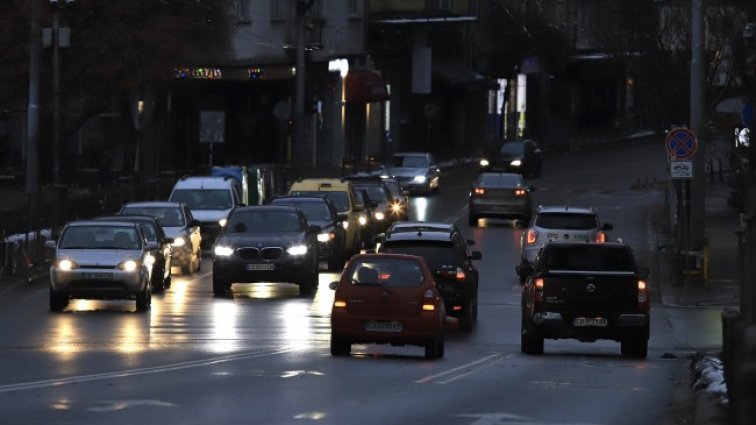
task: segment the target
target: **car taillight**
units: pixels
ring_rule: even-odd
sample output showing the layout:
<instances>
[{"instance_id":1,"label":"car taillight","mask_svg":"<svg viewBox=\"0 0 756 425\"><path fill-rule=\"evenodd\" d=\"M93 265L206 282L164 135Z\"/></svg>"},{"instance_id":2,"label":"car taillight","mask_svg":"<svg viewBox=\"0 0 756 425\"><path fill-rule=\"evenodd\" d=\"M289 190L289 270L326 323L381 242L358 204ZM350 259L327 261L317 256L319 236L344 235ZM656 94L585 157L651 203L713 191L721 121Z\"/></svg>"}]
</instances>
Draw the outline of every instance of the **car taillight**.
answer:
<instances>
[{"instance_id":1,"label":"car taillight","mask_svg":"<svg viewBox=\"0 0 756 425\"><path fill-rule=\"evenodd\" d=\"M526 191L523 189L522 189L519 188L514 191L515 196L519 197L523 197L526 195Z\"/></svg>"},{"instance_id":2,"label":"car taillight","mask_svg":"<svg viewBox=\"0 0 756 425\"><path fill-rule=\"evenodd\" d=\"M335 300L333 306L335 308L346 308L347 304L346 301L342 300Z\"/></svg>"},{"instance_id":3,"label":"car taillight","mask_svg":"<svg viewBox=\"0 0 756 425\"><path fill-rule=\"evenodd\" d=\"M480 196L485 195L486 192L485 189L481 188L474 188L473 191L474 194Z\"/></svg>"},{"instance_id":4,"label":"car taillight","mask_svg":"<svg viewBox=\"0 0 756 425\"><path fill-rule=\"evenodd\" d=\"M536 242L537 238L537 233L534 229L530 229L527 231L526 238L526 243L529 244L533 244Z\"/></svg>"},{"instance_id":5,"label":"car taillight","mask_svg":"<svg viewBox=\"0 0 756 425\"><path fill-rule=\"evenodd\" d=\"M642 280L638 280L637 286L638 288L638 305L643 306L647 305L648 301L648 295L647 284L646 282Z\"/></svg>"},{"instance_id":6,"label":"car taillight","mask_svg":"<svg viewBox=\"0 0 756 425\"><path fill-rule=\"evenodd\" d=\"M458 267L456 271L455 277L457 281L463 281L465 280L466 276L462 268Z\"/></svg>"},{"instance_id":7,"label":"car taillight","mask_svg":"<svg viewBox=\"0 0 756 425\"><path fill-rule=\"evenodd\" d=\"M606 241L606 234L603 232L598 232L596 235L596 242L601 243L605 243Z\"/></svg>"},{"instance_id":8,"label":"car taillight","mask_svg":"<svg viewBox=\"0 0 756 425\"><path fill-rule=\"evenodd\" d=\"M422 310L425 311L433 311L435 310L435 306L434 304L426 303L422 305Z\"/></svg>"},{"instance_id":9,"label":"car taillight","mask_svg":"<svg viewBox=\"0 0 756 425\"><path fill-rule=\"evenodd\" d=\"M535 300L538 301L543 301L544 297L543 295L544 285L544 279L542 278L537 278L534 283L535 291Z\"/></svg>"}]
</instances>

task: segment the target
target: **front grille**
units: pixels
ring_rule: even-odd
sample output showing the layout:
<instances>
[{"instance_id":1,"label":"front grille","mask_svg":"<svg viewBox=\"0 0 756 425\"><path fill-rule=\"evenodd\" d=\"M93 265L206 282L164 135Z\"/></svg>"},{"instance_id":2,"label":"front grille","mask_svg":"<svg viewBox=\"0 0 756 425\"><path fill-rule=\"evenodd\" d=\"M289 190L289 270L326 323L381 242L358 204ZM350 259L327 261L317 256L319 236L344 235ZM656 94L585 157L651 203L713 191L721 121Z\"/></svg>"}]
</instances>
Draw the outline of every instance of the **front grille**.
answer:
<instances>
[{"instance_id":1,"label":"front grille","mask_svg":"<svg viewBox=\"0 0 756 425\"><path fill-rule=\"evenodd\" d=\"M247 260L254 260L259 258L259 249L252 247L243 247L245 248L240 248L236 251L238 256L242 259Z\"/></svg>"},{"instance_id":2,"label":"front grille","mask_svg":"<svg viewBox=\"0 0 756 425\"><path fill-rule=\"evenodd\" d=\"M277 260L281 258L283 250L279 247L267 247L262 249L261 258L265 260Z\"/></svg>"}]
</instances>

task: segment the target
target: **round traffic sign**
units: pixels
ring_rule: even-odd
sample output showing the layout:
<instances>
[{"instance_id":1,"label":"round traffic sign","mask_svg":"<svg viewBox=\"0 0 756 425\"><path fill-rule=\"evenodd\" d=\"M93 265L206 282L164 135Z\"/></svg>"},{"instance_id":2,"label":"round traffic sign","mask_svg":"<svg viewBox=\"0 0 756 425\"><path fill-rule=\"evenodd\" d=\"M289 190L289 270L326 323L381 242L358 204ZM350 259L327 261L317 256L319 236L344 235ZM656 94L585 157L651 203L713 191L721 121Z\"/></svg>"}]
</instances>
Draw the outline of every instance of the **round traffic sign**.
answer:
<instances>
[{"instance_id":1,"label":"round traffic sign","mask_svg":"<svg viewBox=\"0 0 756 425\"><path fill-rule=\"evenodd\" d=\"M675 128L668 133L665 140L665 148L669 156L674 159L689 159L693 157L696 151L698 143L695 134L690 130L686 128Z\"/></svg>"}]
</instances>

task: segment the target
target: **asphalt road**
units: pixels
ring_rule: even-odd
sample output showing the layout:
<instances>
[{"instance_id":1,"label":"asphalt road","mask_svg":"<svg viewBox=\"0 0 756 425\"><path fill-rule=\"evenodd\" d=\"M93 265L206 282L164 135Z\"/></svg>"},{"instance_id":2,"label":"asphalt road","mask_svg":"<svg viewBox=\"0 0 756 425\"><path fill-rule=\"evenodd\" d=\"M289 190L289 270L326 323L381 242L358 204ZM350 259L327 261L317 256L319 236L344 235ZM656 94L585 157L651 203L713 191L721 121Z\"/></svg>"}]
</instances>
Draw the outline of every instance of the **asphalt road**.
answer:
<instances>
[{"instance_id":1,"label":"asphalt road","mask_svg":"<svg viewBox=\"0 0 756 425\"><path fill-rule=\"evenodd\" d=\"M213 298L211 286L212 263L205 258L201 272L190 278L174 277L173 286L162 295L154 295L150 313L137 313L132 301L73 301L62 314L49 313L47 283L0 288L0 424L304 424L521 424L588 424L601 425L672 424L681 422L675 400L687 375L687 353L719 347L719 311L714 309L680 309L663 306L659 288L660 265L655 252L662 241L657 229L664 200L663 185L634 190L638 178L667 179L662 142L595 152L570 153L546 158L543 176L529 181L536 187L535 204L566 203L597 207L603 219L616 227L610 235L633 245L643 264L651 269L652 307L652 333L647 361L622 359L618 342L546 341L544 356L525 356L519 351L520 286L513 270L518 261L520 228L507 220L480 220L480 228L467 226L466 196L476 171L472 166L447 171L440 194L412 199L411 219L454 221L476 244L473 249L481 251L479 323L471 334L460 333L455 319L447 319L446 356L439 361L425 360L421 347L354 346L350 358L332 358L329 353L329 313L333 296L327 285L337 275L321 272L319 289L313 298L299 298L297 286L282 284L234 285L231 298Z\"/></svg>"}]
</instances>

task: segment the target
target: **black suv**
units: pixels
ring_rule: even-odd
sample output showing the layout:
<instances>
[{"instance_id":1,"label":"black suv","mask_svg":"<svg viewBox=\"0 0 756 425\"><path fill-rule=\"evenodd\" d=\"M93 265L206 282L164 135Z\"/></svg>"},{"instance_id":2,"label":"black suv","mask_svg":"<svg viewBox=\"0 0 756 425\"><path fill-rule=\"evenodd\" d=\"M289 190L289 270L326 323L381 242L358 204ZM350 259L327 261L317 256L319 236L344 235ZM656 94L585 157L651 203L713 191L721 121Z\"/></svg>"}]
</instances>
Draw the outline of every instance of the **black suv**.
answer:
<instances>
[{"instance_id":1,"label":"black suv","mask_svg":"<svg viewBox=\"0 0 756 425\"><path fill-rule=\"evenodd\" d=\"M385 253L395 253L417 255L425 259L432 271L448 315L458 318L461 329L467 332L471 331L478 314L478 271L472 261L482 259L481 253L477 251L470 251L469 246L475 243L471 240L466 240L455 225L435 222L395 222L388 230L380 241L376 252Z\"/></svg>"},{"instance_id":2,"label":"black suv","mask_svg":"<svg viewBox=\"0 0 756 425\"><path fill-rule=\"evenodd\" d=\"M480 161L480 172L491 171L515 172L521 174L525 177L540 177L542 166L542 155L541 150L535 141L528 139L523 139L519 140L508 140L499 146L487 149L486 153Z\"/></svg>"},{"instance_id":3,"label":"black suv","mask_svg":"<svg viewBox=\"0 0 756 425\"><path fill-rule=\"evenodd\" d=\"M318 226L309 226L304 213L297 207L289 205L264 205L235 208L230 214L226 225L213 246L213 292L217 296L227 293L231 288L232 283L253 282L282 282L298 284L302 295L308 295L317 289L319 274L318 249L317 235L322 231Z\"/></svg>"},{"instance_id":4,"label":"black suv","mask_svg":"<svg viewBox=\"0 0 756 425\"><path fill-rule=\"evenodd\" d=\"M319 244L319 255L321 260L327 261L329 271L341 271L347 258L345 230L343 226L344 219L338 215L338 211L334 203L324 192L323 194L301 195L284 195L273 198L268 204L275 205L293 205L299 207L306 217L308 224L320 227L321 231L317 236Z\"/></svg>"}]
</instances>

